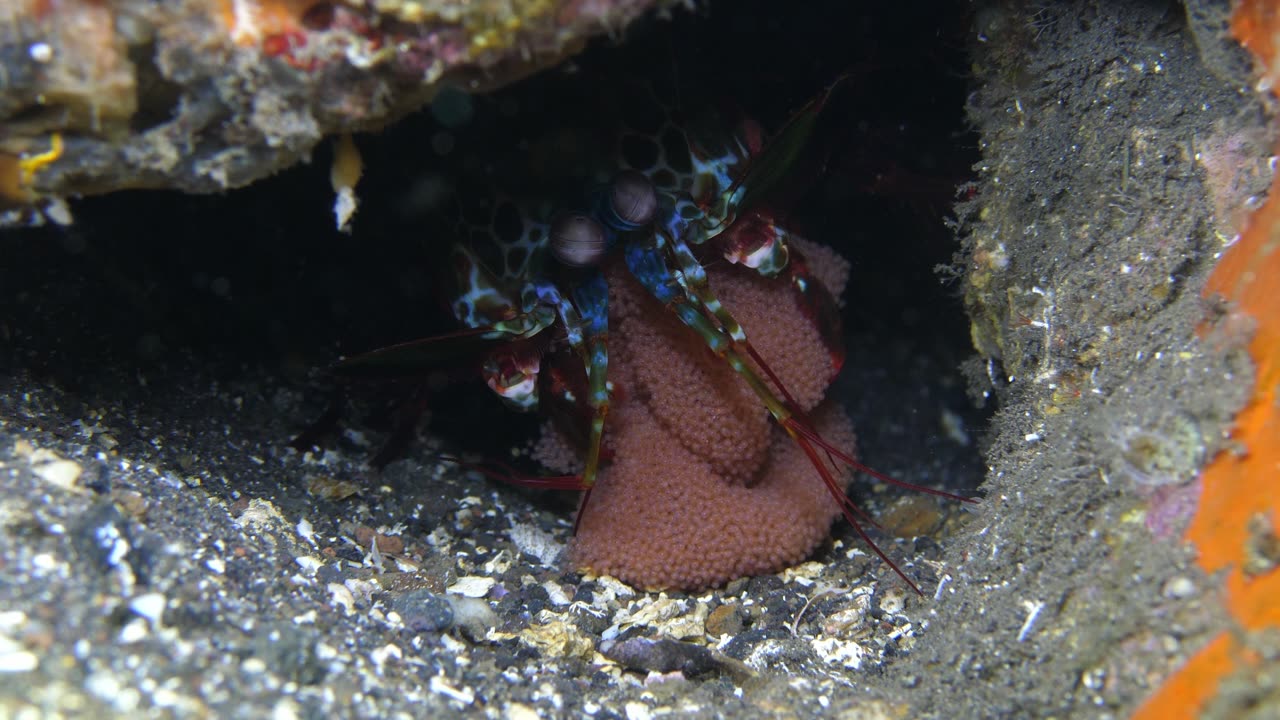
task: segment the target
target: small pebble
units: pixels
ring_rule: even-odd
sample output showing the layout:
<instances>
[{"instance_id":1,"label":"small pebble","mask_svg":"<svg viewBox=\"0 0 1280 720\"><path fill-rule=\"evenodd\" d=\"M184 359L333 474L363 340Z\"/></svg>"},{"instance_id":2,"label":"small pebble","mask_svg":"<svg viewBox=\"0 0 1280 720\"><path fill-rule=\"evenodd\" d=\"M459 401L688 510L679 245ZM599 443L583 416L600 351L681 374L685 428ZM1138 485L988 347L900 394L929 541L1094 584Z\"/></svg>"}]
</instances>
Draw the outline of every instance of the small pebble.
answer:
<instances>
[{"instance_id":1,"label":"small pebble","mask_svg":"<svg viewBox=\"0 0 1280 720\"><path fill-rule=\"evenodd\" d=\"M455 583L447 588L447 593L473 598L480 598L486 596L493 587L496 581L492 578L477 576L465 576L457 579Z\"/></svg>"},{"instance_id":2,"label":"small pebble","mask_svg":"<svg viewBox=\"0 0 1280 720\"><path fill-rule=\"evenodd\" d=\"M133 490L123 490L113 495L113 498L118 507L128 516L134 519L139 520L145 516L148 508L148 500L140 493Z\"/></svg>"},{"instance_id":3,"label":"small pebble","mask_svg":"<svg viewBox=\"0 0 1280 720\"><path fill-rule=\"evenodd\" d=\"M70 490L75 486L82 473L81 465L71 460L63 459L55 459L35 466L32 471L44 481L65 490Z\"/></svg>"},{"instance_id":4,"label":"small pebble","mask_svg":"<svg viewBox=\"0 0 1280 720\"><path fill-rule=\"evenodd\" d=\"M129 603L129 609L155 626L159 626L168 600L161 592L151 592L136 596Z\"/></svg>"},{"instance_id":5,"label":"small pebble","mask_svg":"<svg viewBox=\"0 0 1280 720\"><path fill-rule=\"evenodd\" d=\"M1192 596L1196 591L1195 584L1190 578L1179 576L1166 581L1162 589L1162 593L1166 598L1173 599L1183 599Z\"/></svg>"},{"instance_id":6,"label":"small pebble","mask_svg":"<svg viewBox=\"0 0 1280 720\"><path fill-rule=\"evenodd\" d=\"M736 605L730 604L717 606L707 618L705 625L707 634L716 637L723 635L735 635L743 629L743 618Z\"/></svg>"},{"instance_id":7,"label":"small pebble","mask_svg":"<svg viewBox=\"0 0 1280 720\"><path fill-rule=\"evenodd\" d=\"M504 709L503 716L505 720L539 720L540 717L536 710L528 705L520 703L513 703Z\"/></svg>"},{"instance_id":8,"label":"small pebble","mask_svg":"<svg viewBox=\"0 0 1280 720\"><path fill-rule=\"evenodd\" d=\"M602 646L602 654L629 669L643 671L666 673L680 671L687 677L693 677L719 669L721 664L708 648L691 643L667 639L632 638Z\"/></svg>"},{"instance_id":9,"label":"small pebble","mask_svg":"<svg viewBox=\"0 0 1280 720\"><path fill-rule=\"evenodd\" d=\"M0 674L28 672L36 669L39 664L39 657L25 649L21 644L0 634Z\"/></svg>"},{"instance_id":10,"label":"small pebble","mask_svg":"<svg viewBox=\"0 0 1280 720\"><path fill-rule=\"evenodd\" d=\"M330 583L326 586L330 593L330 605L343 608L345 614L349 616L353 614L355 610L355 599L353 593L344 585L334 583Z\"/></svg>"},{"instance_id":11,"label":"small pebble","mask_svg":"<svg viewBox=\"0 0 1280 720\"><path fill-rule=\"evenodd\" d=\"M454 624L455 616L453 606L445 599L427 590L417 590L398 596L391 604L391 609L399 614L405 627L412 632L439 632L447 629Z\"/></svg>"},{"instance_id":12,"label":"small pebble","mask_svg":"<svg viewBox=\"0 0 1280 720\"><path fill-rule=\"evenodd\" d=\"M894 615L902 613L905 607L905 591L896 588L892 588L885 591L880 600L880 608L884 613Z\"/></svg>"},{"instance_id":13,"label":"small pebble","mask_svg":"<svg viewBox=\"0 0 1280 720\"><path fill-rule=\"evenodd\" d=\"M140 618L135 618L134 620L125 624L121 629L118 636L118 642L122 644L130 644L138 642L146 638L149 634L149 630L146 622Z\"/></svg>"},{"instance_id":14,"label":"small pebble","mask_svg":"<svg viewBox=\"0 0 1280 720\"><path fill-rule=\"evenodd\" d=\"M934 498L926 495L910 495L902 498L877 518L886 531L898 537L908 538L930 534L940 528L943 518L942 507Z\"/></svg>"},{"instance_id":15,"label":"small pebble","mask_svg":"<svg viewBox=\"0 0 1280 720\"><path fill-rule=\"evenodd\" d=\"M369 548L375 537L379 552L395 554L403 553L404 547L404 540L399 537L379 534L372 529L365 526L360 526L355 530L356 540L362 548Z\"/></svg>"},{"instance_id":16,"label":"small pebble","mask_svg":"<svg viewBox=\"0 0 1280 720\"><path fill-rule=\"evenodd\" d=\"M326 476L315 476L308 481L307 490L312 494L330 501L339 501L352 496L360 491L360 486L354 483Z\"/></svg>"}]
</instances>

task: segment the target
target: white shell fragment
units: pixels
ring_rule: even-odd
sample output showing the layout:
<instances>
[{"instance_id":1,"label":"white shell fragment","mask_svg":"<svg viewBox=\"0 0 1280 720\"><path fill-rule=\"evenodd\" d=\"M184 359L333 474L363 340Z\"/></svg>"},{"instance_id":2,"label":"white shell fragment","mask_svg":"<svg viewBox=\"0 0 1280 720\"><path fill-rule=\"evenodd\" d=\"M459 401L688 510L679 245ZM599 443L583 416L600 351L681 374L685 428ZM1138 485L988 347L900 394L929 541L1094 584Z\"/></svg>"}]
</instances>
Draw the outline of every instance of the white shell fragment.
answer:
<instances>
[{"instance_id":1,"label":"white shell fragment","mask_svg":"<svg viewBox=\"0 0 1280 720\"><path fill-rule=\"evenodd\" d=\"M477 576L465 576L460 578L452 585L445 589L447 593L473 598L480 598L485 597L497 582L492 578Z\"/></svg>"}]
</instances>

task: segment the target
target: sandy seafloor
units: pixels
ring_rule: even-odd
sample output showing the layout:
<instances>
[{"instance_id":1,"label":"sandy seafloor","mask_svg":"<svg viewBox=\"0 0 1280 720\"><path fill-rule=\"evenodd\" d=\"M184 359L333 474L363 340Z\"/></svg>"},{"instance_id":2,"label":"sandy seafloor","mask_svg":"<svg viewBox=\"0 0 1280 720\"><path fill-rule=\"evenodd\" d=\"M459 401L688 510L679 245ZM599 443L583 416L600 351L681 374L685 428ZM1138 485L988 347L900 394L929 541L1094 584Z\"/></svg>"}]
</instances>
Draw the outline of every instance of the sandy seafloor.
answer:
<instances>
[{"instance_id":1,"label":"sandy seafloor","mask_svg":"<svg viewBox=\"0 0 1280 720\"><path fill-rule=\"evenodd\" d=\"M73 202L74 227L4 232L0 253L0 716L412 717L449 714L500 717L1122 717L1223 622L1213 579L1199 574L1177 536L1198 499L1197 468L1218 450L1251 379L1241 328L1221 327L1198 291L1214 259L1268 183L1266 115L1229 49L1172 3L993 3L915 27L888 10L855 21L816 5L784 21L716 12L633 30L632 44L594 49L574 66L476 103L470 127L442 127L428 115L362 144L366 158L365 204L349 237L331 229L326 159L226 197L126 194ZM429 260L444 242L418 221L455 161L502 144L501 134L590 121L545 98L588 95L592 63L684 67L689 84L738 97L770 127L841 70L870 78L865 108L843 110L862 150L845 154L796 216L808 235L839 247L856 267L845 319L850 359L837 390L856 421L866 462L893 475L982 497L972 510L932 504L866 483L854 492L893 528L925 528L916 540L876 536L926 589L915 597L844 527L804 566L697 595L648 593L567 571L559 559L571 532L572 501L508 488L438 460L442 453L501 454L527 443L533 423L505 415L474 383L433 394L417 439L380 474L367 465L387 437L369 417L386 388L357 393L339 434L309 453L287 443L325 410L332 386L319 369L341 351L444 330L431 294ZM895 170L912 179L907 188L870 190L859 174ZM669 638L624 662L609 640ZM671 48L671 61L624 56L631 46ZM779 58L765 57L763 38L775 38ZM820 26L822 43L799 35Z\"/></svg>"}]
</instances>

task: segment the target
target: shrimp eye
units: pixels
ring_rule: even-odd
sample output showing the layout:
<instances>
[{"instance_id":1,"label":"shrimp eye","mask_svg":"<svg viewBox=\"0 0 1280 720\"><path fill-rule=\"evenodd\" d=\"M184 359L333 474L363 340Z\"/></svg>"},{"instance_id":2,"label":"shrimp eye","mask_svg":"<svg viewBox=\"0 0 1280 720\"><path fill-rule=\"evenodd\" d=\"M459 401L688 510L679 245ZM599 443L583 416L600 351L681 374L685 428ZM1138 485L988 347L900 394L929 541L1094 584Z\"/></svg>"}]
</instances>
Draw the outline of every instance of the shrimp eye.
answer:
<instances>
[{"instance_id":1,"label":"shrimp eye","mask_svg":"<svg viewBox=\"0 0 1280 720\"><path fill-rule=\"evenodd\" d=\"M607 240L603 226L589 216L581 213L569 213L560 215L553 220L549 232L550 248L554 256L561 262L571 267L588 267L598 265L604 258L607 248Z\"/></svg>"},{"instance_id":2,"label":"shrimp eye","mask_svg":"<svg viewBox=\"0 0 1280 720\"><path fill-rule=\"evenodd\" d=\"M653 218L657 208L657 196L652 182L643 174L635 170L624 170L615 175L610 185L609 198L611 209L618 219L633 226L645 225Z\"/></svg>"}]
</instances>

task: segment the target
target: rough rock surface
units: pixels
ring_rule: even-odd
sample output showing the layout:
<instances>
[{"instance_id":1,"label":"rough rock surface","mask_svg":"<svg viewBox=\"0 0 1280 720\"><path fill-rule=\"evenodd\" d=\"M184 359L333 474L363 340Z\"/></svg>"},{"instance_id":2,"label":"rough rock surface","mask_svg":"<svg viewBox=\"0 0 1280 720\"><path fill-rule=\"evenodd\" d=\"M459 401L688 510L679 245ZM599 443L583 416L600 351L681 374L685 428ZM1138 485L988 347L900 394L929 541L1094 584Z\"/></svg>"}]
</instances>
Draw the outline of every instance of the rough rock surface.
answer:
<instances>
[{"instance_id":1,"label":"rough rock surface","mask_svg":"<svg viewBox=\"0 0 1280 720\"><path fill-rule=\"evenodd\" d=\"M319 141L334 132L376 130L426 105L444 88L456 89L445 104L463 104L461 93L489 90L548 66L581 49L590 37L621 28L657 3L647 0L590 3L530 0L467 2L436 0L375 3L307 0L184 0L164 3L13 0L0 6L0 205L42 203L52 198L136 188L169 188L192 192L219 192L251 183L308 158ZM12 212L11 221L33 216Z\"/></svg>"},{"instance_id":2,"label":"rough rock surface","mask_svg":"<svg viewBox=\"0 0 1280 720\"><path fill-rule=\"evenodd\" d=\"M1210 269L1271 180L1269 130L1261 103L1215 64L1235 54L1175 5L1079 2L1031 8L989 2L975 15L975 68L981 80L967 107L984 143L972 203L960 207L965 292L974 342L990 364L972 366L976 386L1002 400L989 449L988 499L947 555L955 561L931 621L950 630L931 634L905 670L920 680L913 694L921 717L954 717L957 700L990 716L1125 716L1224 622L1213 579L1200 573L1180 538L1202 493L1197 476L1208 457L1230 449L1229 424L1253 387L1245 330L1227 321L1200 293Z\"/></svg>"}]
</instances>

